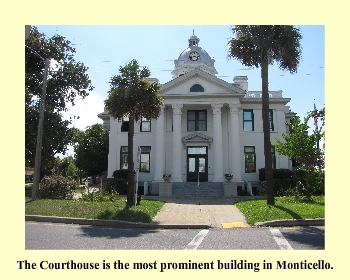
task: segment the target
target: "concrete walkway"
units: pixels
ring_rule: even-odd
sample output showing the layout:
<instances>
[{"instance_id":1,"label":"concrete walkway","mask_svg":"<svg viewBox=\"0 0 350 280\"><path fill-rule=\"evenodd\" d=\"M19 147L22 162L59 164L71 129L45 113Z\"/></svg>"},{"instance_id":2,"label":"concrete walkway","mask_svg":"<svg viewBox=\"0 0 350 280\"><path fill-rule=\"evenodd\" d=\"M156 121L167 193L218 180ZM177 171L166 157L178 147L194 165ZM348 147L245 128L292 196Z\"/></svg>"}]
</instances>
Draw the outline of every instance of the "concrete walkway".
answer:
<instances>
[{"instance_id":1,"label":"concrete walkway","mask_svg":"<svg viewBox=\"0 0 350 280\"><path fill-rule=\"evenodd\" d=\"M220 228L249 227L244 216L233 203L240 200L249 199L248 197L244 198L212 197L198 197L194 198L182 197L148 197L148 196L143 199L152 199L164 201L165 203L161 210L158 213L151 223L154 225L180 225L185 226L202 225L203 227Z\"/></svg>"}]
</instances>

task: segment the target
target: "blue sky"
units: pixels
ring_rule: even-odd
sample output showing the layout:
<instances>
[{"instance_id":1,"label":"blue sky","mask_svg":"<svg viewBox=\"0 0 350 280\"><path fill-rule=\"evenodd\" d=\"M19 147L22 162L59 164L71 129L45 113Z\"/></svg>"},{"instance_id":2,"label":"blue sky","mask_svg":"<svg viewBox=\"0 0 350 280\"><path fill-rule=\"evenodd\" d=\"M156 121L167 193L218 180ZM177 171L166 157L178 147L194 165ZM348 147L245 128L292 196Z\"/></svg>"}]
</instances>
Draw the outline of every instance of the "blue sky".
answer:
<instances>
[{"instance_id":1,"label":"blue sky","mask_svg":"<svg viewBox=\"0 0 350 280\"><path fill-rule=\"evenodd\" d=\"M80 115L80 119L76 121L75 126L82 129L97 122L101 123L101 120L97 118L97 114L103 111L103 100L107 98L109 87L108 80L114 75L118 74L118 68L133 59L138 60L140 64L150 69L152 77L158 78L161 84L172 80L171 72L174 68L174 61L188 45L188 39L193 33L200 39L199 46L206 50L210 56L215 58L215 66L218 72L217 77L229 82L233 82L233 76L248 76L249 90L260 91L261 87L260 69L248 69L239 62L228 58L227 42L232 36L229 25L118 25L105 26L101 25L37 25L38 30L48 36L59 34L70 40L76 49L75 59L85 64L89 69L88 73L95 88L88 98L84 101L71 108L67 115ZM325 107L325 30L323 25L300 25L300 29L303 37L301 44L303 49L301 62L296 74L291 74L287 71L282 71L275 64L269 67L269 90L282 90L284 97L291 98L289 105L294 112L301 117L305 117L307 112L313 110L314 103L318 109Z\"/></svg>"}]
</instances>

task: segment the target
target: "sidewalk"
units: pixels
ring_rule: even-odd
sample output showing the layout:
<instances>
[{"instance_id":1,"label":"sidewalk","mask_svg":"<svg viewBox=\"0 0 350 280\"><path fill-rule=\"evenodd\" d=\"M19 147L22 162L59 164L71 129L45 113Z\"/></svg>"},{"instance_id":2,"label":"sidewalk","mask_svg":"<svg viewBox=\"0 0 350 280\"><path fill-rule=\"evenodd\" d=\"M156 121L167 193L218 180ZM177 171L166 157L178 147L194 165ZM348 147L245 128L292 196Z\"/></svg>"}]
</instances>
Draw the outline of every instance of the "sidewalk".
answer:
<instances>
[{"instance_id":1,"label":"sidewalk","mask_svg":"<svg viewBox=\"0 0 350 280\"><path fill-rule=\"evenodd\" d=\"M249 227L244 216L233 203L236 201L242 200L245 198L212 197L197 197L193 198L183 197L147 197L147 199L154 199L164 201L165 203L161 210L158 213L151 223L154 225L182 225L183 227L196 225L205 228Z\"/></svg>"}]
</instances>

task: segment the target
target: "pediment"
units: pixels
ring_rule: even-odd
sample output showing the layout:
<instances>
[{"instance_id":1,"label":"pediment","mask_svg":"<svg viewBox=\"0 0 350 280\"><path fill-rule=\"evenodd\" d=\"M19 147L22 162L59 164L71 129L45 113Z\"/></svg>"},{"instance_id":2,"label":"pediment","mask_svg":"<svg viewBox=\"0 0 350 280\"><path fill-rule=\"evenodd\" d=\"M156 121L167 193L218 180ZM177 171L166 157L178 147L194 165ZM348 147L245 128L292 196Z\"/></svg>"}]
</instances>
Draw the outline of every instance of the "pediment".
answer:
<instances>
[{"instance_id":1,"label":"pediment","mask_svg":"<svg viewBox=\"0 0 350 280\"><path fill-rule=\"evenodd\" d=\"M206 95L225 94L238 95L243 97L246 91L237 86L229 83L225 81L203 71L198 69L195 69L163 85L163 86L160 92L160 96L183 95ZM204 88L204 92L190 92L190 88L195 84L199 84Z\"/></svg>"},{"instance_id":2,"label":"pediment","mask_svg":"<svg viewBox=\"0 0 350 280\"><path fill-rule=\"evenodd\" d=\"M200 132L196 132L182 138L184 149L186 148L187 144L196 143L207 143L210 150L211 146L212 141L213 143L213 138L204 134Z\"/></svg>"}]
</instances>

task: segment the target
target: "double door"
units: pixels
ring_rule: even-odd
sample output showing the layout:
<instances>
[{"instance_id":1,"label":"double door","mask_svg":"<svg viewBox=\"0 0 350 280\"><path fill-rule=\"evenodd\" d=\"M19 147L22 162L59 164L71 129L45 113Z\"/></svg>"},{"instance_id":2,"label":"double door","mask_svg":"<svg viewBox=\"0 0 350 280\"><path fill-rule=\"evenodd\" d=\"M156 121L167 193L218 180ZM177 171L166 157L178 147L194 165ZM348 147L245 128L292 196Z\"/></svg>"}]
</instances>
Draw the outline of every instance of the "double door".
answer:
<instances>
[{"instance_id":1,"label":"double door","mask_svg":"<svg viewBox=\"0 0 350 280\"><path fill-rule=\"evenodd\" d=\"M203 146L205 147L187 147L187 181L190 182L197 182L198 180L201 182L207 182L208 180L208 163L207 165L208 158L207 151L207 147Z\"/></svg>"}]
</instances>

